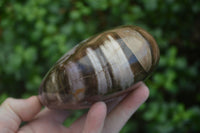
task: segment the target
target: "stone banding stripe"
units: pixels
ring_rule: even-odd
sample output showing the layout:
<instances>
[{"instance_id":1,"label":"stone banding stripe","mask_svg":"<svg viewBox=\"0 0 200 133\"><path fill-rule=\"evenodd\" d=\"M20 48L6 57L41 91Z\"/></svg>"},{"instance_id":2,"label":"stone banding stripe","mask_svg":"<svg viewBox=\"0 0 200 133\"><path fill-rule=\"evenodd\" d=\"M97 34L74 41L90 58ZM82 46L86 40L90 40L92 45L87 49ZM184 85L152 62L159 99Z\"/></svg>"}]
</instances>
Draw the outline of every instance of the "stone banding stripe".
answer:
<instances>
[{"instance_id":1,"label":"stone banding stripe","mask_svg":"<svg viewBox=\"0 0 200 133\"><path fill-rule=\"evenodd\" d=\"M90 97L91 96L98 93L97 86L98 82L97 80L97 76L95 75L95 71L93 66L88 56L87 55L86 50L88 48L82 50L84 50L83 56L77 60L75 60L76 63L79 69L82 76L82 78L85 84L86 90L85 94Z\"/></svg>"},{"instance_id":2,"label":"stone banding stripe","mask_svg":"<svg viewBox=\"0 0 200 133\"><path fill-rule=\"evenodd\" d=\"M113 38L117 41L125 54L131 67L132 71L134 75L134 82L136 82L140 81L142 76L145 77L142 75L146 75L147 73L144 69L142 65L140 63L137 58L131 50L124 41L123 38L121 38L117 33L113 33L111 34ZM133 43L132 45L134 45Z\"/></svg>"},{"instance_id":3,"label":"stone banding stripe","mask_svg":"<svg viewBox=\"0 0 200 133\"><path fill-rule=\"evenodd\" d=\"M150 45L149 45L147 40L137 31L130 28L125 29L127 30L123 30L123 32L118 32L118 34L122 39L123 37L123 40L128 47L137 58L137 59L147 73L150 70L152 62L152 57Z\"/></svg>"},{"instance_id":4,"label":"stone banding stripe","mask_svg":"<svg viewBox=\"0 0 200 133\"><path fill-rule=\"evenodd\" d=\"M62 102L62 99L59 93L59 89L57 85L57 80L56 82L57 78L57 75L55 71L53 72L52 72L50 77L51 79L50 78L49 85L47 82L48 86L46 87L49 89L53 87L55 87L53 89L57 90L55 92L57 93L55 95L59 102ZM47 94L49 98L52 98L52 94Z\"/></svg>"},{"instance_id":5,"label":"stone banding stripe","mask_svg":"<svg viewBox=\"0 0 200 133\"><path fill-rule=\"evenodd\" d=\"M83 97L84 99L84 93L77 93L78 91L79 90L87 88L85 86L85 84L79 69L76 63L72 62L68 62L66 69L67 73L67 76L69 81L70 91L73 96L74 94L74 101L81 100Z\"/></svg>"},{"instance_id":6,"label":"stone banding stripe","mask_svg":"<svg viewBox=\"0 0 200 133\"><path fill-rule=\"evenodd\" d=\"M57 79L59 90L59 94L61 98L63 101L64 102L68 101L69 99L68 100L67 96L70 92L68 91L70 91L69 87L70 89L69 82L66 72L67 74L65 67L65 66L61 67L60 68L56 70L56 72L57 76L58 74Z\"/></svg>"},{"instance_id":7,"label":"stone banding stripe","mask_svg":"<svg viewBox=\"0 0 200 133\"><path fill-rule=\"evenodd\" d=\"M112 74L113 72L114 77L113 77L118 85L123 89L125 89L132 84L134 80L134 76L130 67L130 65L122 49L117 41L110 35L107 36L108 40L105 40L103 45L100 45L100 48L106 58L112 69Z\"/></svg>"},{"instance_id":8,"label":"stone banding stripe","mask_svg":"<svg viewBox=\"0 0 200 133\"><path fill-rule=\"evenodd\" d=\"M88 58L89 58L95 71L95 74L97 79L98 93L100 94L104 94L106 93L108 88L106 78L105 73L102 66L100 61L97 56L95 51L90 48L87 48L86 50Z\"/></svg>"},{"instance_id":9,"label":"stone banding stripe","mask_svg":"<svg viewBox=\"0 0 200 133\"><path fill-rule=\"evenodd\" d=\"M107 92L112 89L113 86L112 85L114 82L112 77L113 77L111 70L111 68L108 62L100 49L101 48L97 48L95 51L97 56L98 57L100 62L101 62L102 67L105 74L106 79L107 83L107 88L108 86L107 91Z\"/></svg>"}]
</instances>

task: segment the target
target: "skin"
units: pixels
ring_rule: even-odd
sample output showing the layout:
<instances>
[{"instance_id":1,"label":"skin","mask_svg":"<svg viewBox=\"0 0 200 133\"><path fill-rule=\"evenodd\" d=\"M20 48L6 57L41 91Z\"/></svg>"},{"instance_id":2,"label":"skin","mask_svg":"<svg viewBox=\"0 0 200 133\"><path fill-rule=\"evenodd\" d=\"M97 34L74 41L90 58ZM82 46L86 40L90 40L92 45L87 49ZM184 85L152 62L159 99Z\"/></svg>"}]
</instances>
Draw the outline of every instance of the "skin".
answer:
<instances>
[{"instance_id":1,"label":"skin","mask_svg":"<svg viewBox=\"0 0 200 133\"><path fill-rule=\"evenodd\" d=\"M64 127L62 124L67 118L70 114L70 111L66 110L59 111L57 110L50 110L46 108L41 110L42 106L37 96L33 96L27 99L19 99L9 98L4 101L0 107L0 132L3 133L45 133L43 132L53 133L57 132L62 133L115 133L119 132L128 120L134 113L139 107L139 106L145 102L149 95L149 90L147 86L142 82L140 82L133 86L132 85L133 91L128 94L121 102L121 100L124 96L119 98L114 102L108 103L108 107L104 102L98 102L93 105L90 109L87 114L84 115L77 120L68 128ZM20 127L21 122L28 122L24 126Z\"/></svg>"}]
</instances>

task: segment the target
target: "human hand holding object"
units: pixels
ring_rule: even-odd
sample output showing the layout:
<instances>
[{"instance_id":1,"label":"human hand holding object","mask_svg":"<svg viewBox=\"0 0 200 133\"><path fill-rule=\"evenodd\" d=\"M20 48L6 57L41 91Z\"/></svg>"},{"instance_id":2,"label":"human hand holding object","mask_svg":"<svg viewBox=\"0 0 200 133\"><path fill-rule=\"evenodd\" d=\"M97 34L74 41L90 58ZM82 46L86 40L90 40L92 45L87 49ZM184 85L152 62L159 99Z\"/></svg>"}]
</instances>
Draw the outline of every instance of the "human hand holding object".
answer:
<instances>
[{"instance_id":1,"label":"human hand holding object","mask_svg":"<svg viewBox=\"0 0 200 133\"><path fill-rule=\"evenodd\" d=\"M87 113L82 116L77 120L68 128L63 126L62 124L70 115L72 111L66 110L51 110L47 108L41 110L42 106L37 96L33 96L27 99L17 99L9 98L3 102L0 108L0 133L42 133L46 132L51 133L95 133L116 133L120 131L120 130L132 115L138 108L147 98L149 94L149 91L147 87L144 83L140 82L135 85L132 92L131 92L118 104L119 101L117 99L114 104L114 102L107 104L116 105L115 107L108 106L103 102L98 102L93 105ZM20 125L24 121L28 123L21 127Z\"/></svg>"}]
</instances>

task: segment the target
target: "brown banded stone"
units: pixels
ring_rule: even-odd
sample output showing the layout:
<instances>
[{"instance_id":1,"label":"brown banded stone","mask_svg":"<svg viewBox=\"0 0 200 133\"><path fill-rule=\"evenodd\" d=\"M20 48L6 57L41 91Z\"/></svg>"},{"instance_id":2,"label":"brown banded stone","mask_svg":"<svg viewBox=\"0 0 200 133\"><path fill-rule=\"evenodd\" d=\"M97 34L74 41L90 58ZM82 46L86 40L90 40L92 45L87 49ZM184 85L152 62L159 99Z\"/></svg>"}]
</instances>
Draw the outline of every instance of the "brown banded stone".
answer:
<instances>
[{"instance_id":1,"label":"brown banded stone","mask_svg":"<svg viewBox=\"0 0 200 133\"><path fill-rule=\"evenodd\" d=\"M135 26L124 26L109 30L85 40L76 46L57 61L56 63L45 76L41 84L39 92L39 97L42 103L46 106L53 109L75 109L86 108L90 107L93 103L101 100L106 101L125 92L131 91L128 88L139 81L143 80L154 70L157 65L159 61L159 49L153 37L143 29L139 27Z\"/></svg>"}]
</instances>

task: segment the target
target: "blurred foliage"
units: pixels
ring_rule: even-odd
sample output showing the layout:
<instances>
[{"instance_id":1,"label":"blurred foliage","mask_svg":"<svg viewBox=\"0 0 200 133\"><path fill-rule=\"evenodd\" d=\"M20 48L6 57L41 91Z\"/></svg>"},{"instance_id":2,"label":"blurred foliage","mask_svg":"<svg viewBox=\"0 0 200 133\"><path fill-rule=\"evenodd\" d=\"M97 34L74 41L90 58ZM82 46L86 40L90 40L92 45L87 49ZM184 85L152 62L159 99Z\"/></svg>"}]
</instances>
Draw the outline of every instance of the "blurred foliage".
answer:
<instances>
[{"instance_id":1,"label":"blurred foliage","mask_svg":"<svg viewBox=\"0 0 200 133\"><path fill-rule=\"evenodd\" d=\"M73 0L27 0L29 1L21 0L1 0L0 3L0 103L8 97L22 98L38 94L38 88L44 75L59 57L79 42L92 35L102 31L116 26L128 24L137 25L147 30L155 37L160 48L161 56L159 66L151 78L146 82L150 89L151 94L149 99L129 121L122 130L121 133L139 132L142 133L170 133L174 132L179 133L193 133L200 132L200 75L200 62L199 57L200 45L200 1L194 0L189 1L187 0L130 0L98 0ZM79 117L81 112L77 112L75 117Z\"/></svg>"}]
</instances>

